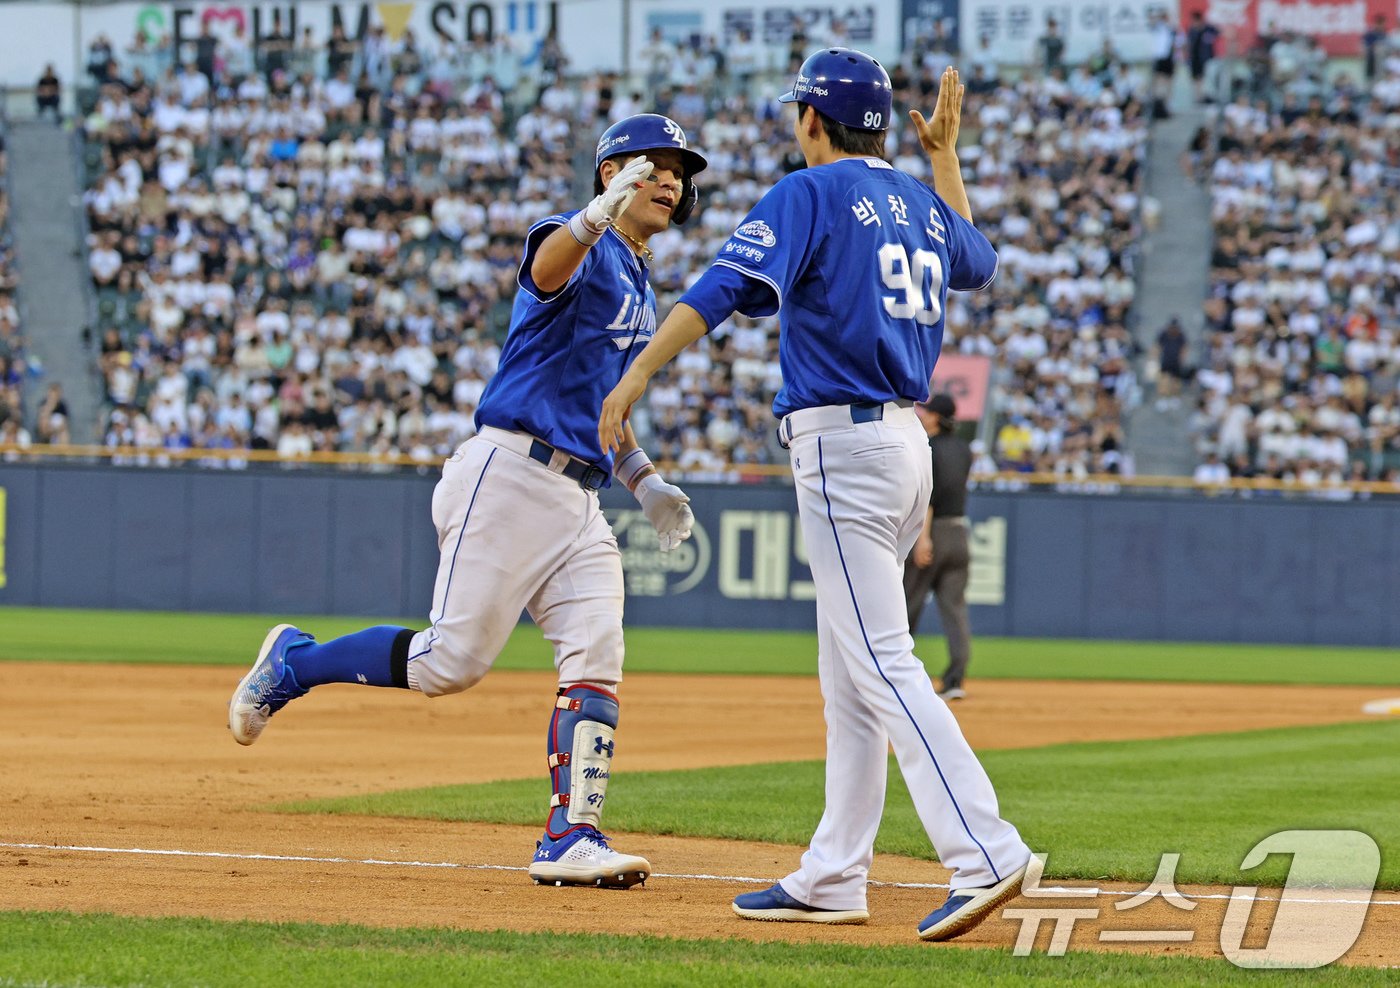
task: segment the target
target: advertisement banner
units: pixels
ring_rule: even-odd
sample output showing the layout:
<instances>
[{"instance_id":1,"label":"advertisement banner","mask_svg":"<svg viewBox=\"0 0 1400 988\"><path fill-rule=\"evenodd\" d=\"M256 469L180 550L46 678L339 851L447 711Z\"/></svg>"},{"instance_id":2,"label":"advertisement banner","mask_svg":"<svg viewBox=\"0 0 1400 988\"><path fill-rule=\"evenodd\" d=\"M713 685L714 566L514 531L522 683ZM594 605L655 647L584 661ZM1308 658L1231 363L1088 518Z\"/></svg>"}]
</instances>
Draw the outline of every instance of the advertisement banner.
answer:
<instances>
[{"instance_id":1,"label":"advertisement banner","mask_svg":"<svg viewBox=\"0 0 1400 988\"><path fill-rule=\"evenodd\" d=\"M1388 26L1394 26L1398 6L1395 0L1181 0L1181 23L1184 28L1190 24L1191 17L1198 11L1221 31L1221 40L1217 46L1217 56L1241 56L1254 47L1261 33L1273 36L1288 32L1303 36L1316 37L1330 56L1356 57L1363 53L1362 36L1377 15L1384 15Z\"/></svg>"},{"instance_id":2,"label":"advertisement banner","mask_svg":"<svg viewBox=\"0 0 1400 988\"><path fill-rule=\"evenodd\" d=\"M382 26L390 39L399 40L410 29L421 46L434 48L442 41L460 42L505 38L527 61L550 30L554 30L574 70L617 69L622 55L622 0L423 0L393 3L317 0L259 3L235 2L121 2L98 5L22 3L4 4L5 31L0 32L0 80L11 86L32 86L46 64L53 63L65 84L83 78L88 47L100 34L110 39L119 62L138 33L151 43L167 36L181 46L195 39L205 25L217 37L231 37L239 33L252 42L276 33L299 39L308 27L315 44L325 44L333 25L340 25L350 38L362 38L372 26Z\"/></svg>"},{"instance_id":3,"label":"advertisement banner","mask_svg":"<svg viewBox=\"0 0 1400 988\"><path fill-rule=\"evenodd\" d=\"M802 51L808 53L823 45L838 44L859 48L884 61L897 57L901 43L899 13L888 0L835 0L829 3L782 0L716 0L689 2L672 0L632 0L629 39L629 70L644 74L651 60L648 47L656 29L671 46L687 46L698 40L714 37L731 63L737 58L756 61L755 71L787 73L792 39L797 29L807 38Z\"/></svg>"},{"instance_id":4,"label":"advertisement banner","mask_svg":"<svg viewBox=\"0 0 1400 988\"><path fill-rule=\"evenodd\" d=\"M762 627L807 630L814 628L816 595L793 492L790 488L697 488L691 503L697 517L691 538L671 553L658 552L655 531L629 495L612 489L603 494L604 509L622 550L628 623L642 625L681 625L719 627ZM1007 602L1008 515L1003 505L991 498L975 498L970 533L971 564L967 597L975 615L989 628L1004 626L1003 609ZM937 629L936 608L926 608L925 631Z\"/></svg>"},{"instance_id":5,"label":"advertisement banner","mask_svg":"<svg viewBox=\"0 0 1400 988\"><path fill-rule=\"evenodd\" d=\"M1141 640L1291 642L1393 647L1400 634L1400 499L1338 502L1311 498L1189 496L1182 492L1115 496L1038 491L1008 492L988 487L969 495L971 569L967 594L974 634ZM7 605L179 611L426 617L440 560L430 511L438 473L378 475L269 468L229 471L0 462L0 488L4 493L4 585L0 587L0 609ZM692 538L670 554L658 551L656 534L629 493L616 487L600 493L601 504L616 536L624 572L627 626L813 630L817 595L792 487L783 485L716 484L681 482L696 514ZM937 607L925 607L920 632L938 628ZM821 574L845 590L845 577L836 572Z\"/></svg>"},{"instance_id":6,"label":"advertisement banner","mask_svg":"<svg viewBox=\"0 0 1400 988\"><path fill-rule=\"evenodd\" d=\"M955 41L959 40L959 24L961 0L901 0L900 41L901 49L907 51L918 46L921 39L926 40L934 36L936 27L941 24L947 37Z\"/></svg>"},{"instance_id":7,"label":"advertisement banner","mask_svg":"<svg viewBox=\"0 0 1400 988\"><path fill-rule=\"evenodd\" d=\"M986 37L991 57L1004 65L1034 65L1040 63L1039 40L1045 34L1048 21L1053 18L1065 43L1063 62L1072 66L1100 51L1107 38L1120 58L1136 63L1148 61L1152 54L1150 14L1162 10L1175 22L1178 7L1177 0L1004 0L964 0L960 18L962 50L964 59L981 50L980 39Z\"/></svg>"},{"instance_id":8,"label":"advertisement banner","mask_svg":"<svg viewBox=\"0 0 1400 988\"><path fill-rule=\"evenodd\" d=\"M988 392L991 368L991 359L985 356L945 353L939 356L931 382L931 392L952 395L957 407L957 418L961 421L978 421L984 412Z\"/></svg>"}]
</instances>

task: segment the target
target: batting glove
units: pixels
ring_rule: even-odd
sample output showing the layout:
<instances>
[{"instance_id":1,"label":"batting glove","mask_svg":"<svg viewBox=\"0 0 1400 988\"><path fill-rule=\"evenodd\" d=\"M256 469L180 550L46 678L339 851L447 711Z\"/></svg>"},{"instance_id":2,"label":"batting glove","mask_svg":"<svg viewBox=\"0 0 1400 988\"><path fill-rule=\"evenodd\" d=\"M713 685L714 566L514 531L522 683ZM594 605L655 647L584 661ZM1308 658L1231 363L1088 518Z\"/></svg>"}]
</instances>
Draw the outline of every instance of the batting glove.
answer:
<instances>
[{"instance_id":1,"label":"batting glove","mask_svg":"<svg viewBox=\"0 0 1400 988\"><path fill-rule=\"evenodd\" d=\"M630 205L642 184L650 177L655 164L640 156L631 160L614 176L603 193L595 198L580 212L570 220L570 230L579 242L590 245L597 242L606 228L614 224Z\"/></svg>"},{"instance_id":2,"label":"batting glove","mask_svg":"<svg viewBox=\"0 0 1400 988\"><path fill-rule=\"evenodd\" d=\"M694 515L688 504L689 498L680 488L665 482L657 474L649 474L639 482L634 492L646 517L656 530L661 551L670 552L690 537L694 523Z\"/></svg>"}]
</instances>

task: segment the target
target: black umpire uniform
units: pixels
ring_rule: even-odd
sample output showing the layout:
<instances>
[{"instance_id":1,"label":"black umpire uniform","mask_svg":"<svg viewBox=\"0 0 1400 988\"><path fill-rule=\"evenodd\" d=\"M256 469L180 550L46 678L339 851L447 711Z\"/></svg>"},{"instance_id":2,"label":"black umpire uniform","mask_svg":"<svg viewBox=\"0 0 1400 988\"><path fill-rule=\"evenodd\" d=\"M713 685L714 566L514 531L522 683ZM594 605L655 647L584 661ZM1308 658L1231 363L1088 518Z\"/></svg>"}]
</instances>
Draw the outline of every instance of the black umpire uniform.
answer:
<instances>
[{"instance_id":1,"label":"black umpire uniform","mask_svg":"<svg viewBox=\"0 0 1400 988\"><path fill-rule=\"evenodd\" d=\"M919 566L920 544L916 546L905 564L904 585L910 630L914 633L930 591L936 596L950 661L943 675L940 695L946 700L963 698L963 682L970 656L970 627L966 597L970 563L969 526L966 514L967 483L973 458L969 444L955 434L956 403L949 395L934 395L921 407L927 414L923 417L928 430L933 469L933 491L920 542L932 539L932 562Z\"/></svg>"}]
</instances>

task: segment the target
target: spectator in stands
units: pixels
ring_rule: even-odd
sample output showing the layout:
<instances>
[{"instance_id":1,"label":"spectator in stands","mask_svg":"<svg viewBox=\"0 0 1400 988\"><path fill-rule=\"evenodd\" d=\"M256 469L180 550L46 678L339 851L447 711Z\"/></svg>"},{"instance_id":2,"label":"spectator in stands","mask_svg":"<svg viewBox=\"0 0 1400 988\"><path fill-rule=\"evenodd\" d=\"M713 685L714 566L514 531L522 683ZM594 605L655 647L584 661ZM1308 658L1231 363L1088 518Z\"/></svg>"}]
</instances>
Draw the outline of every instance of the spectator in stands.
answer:
<instances>
[{"instance_id":1,"label":"spectator in stands","mask_svg":"<svg viewBox=\"0 0 1400 988\"><path fill-rule=\"evenodd\" d=\"M61 123L60 103L61 95L61 83L52 63L48 63L35 86L36 114L38 118L42 119L46 111L51 111L56 123Z\"/></svg>"},{"instance_id":2,"label":"spectator in stands","mask_svg":"<svg viewBox=\"0 0 1400 988\"><path fill-rule=\"evenodd\" d=\"M1205 486L1223 485L1229 482L1230 476L1229 469L1221 460L1220 455L1215 449L1211 449L1206 454L1205 460L1196 467L1193 477L1196 483Z\"/></svg>"},{"instance_id":3,"label":"spectator in stands","mask_svg":"<svg viewBox=\"0 0 1400 988\"><path fill-rule=\"evenodd\" d=\"M646 43L638 53L645 76L647 89L654 92L661 89L670 81L673 67L677 58L677 52L674 45L666 39L661 27L654 27Z\"/></svg>"},{"instance_id":4,"label":"spectator in stands","mask_svg":"<svg viewBox=\"0 0 1400 988\"><path fill-rule=\"evenodd\" d=\"M1191 374L1186 362L1189 344L1178 317L1172 317L1157 337L1155 354L1158 370L1156 407L1160 411L1179 406L1181 382L1190 378Z\"/></svg>"},{"instance_id":5,"label":"spectator in stands","mask_svg":"<svg viewBox=\"0 0 1400 988\"><path fill-rule=\"evenodd\" d=\"M182 71L161 76L143 95L110 86L86 131L97 161L87 197L103 356L113 431L125 441L224 448L288 448L405 452L428 460L446 454L472 430L471 415L498 358L526 218L574 201L567 158L593 120L654 107L607 76L541 87L531 100L495 81L533 71L503 44L416 44L409 59L376 29L359 49L340 31L311 62L301 44L282 72L227 74L208 98L181 88ZM990 293L949 299L948 350L997 358L993 409L1017 466L1076 474L1126 468L1120 419L1138 400L1129 323L1145 129L1142 79L1119 67L1105 77L1002 82L989 58L964 115L980 136L962 160L980 175L978 215L1002 250L1002 272ZM747 479L776 458L769 405L780 386L774 321L734 318L656 383L634 422L644 437L693 478ZM705 43L671 51L672 110L698 116L711 161L694 235L654 237L653 284L664 312L793 155L785 123L734 81L736 60ZM895 72L901 104L928 105L928 72L912 52ZM927 163L903 126L891 134L890 155L918 175Z\"/></svg>"},{"instance_id":6,"label":"spectator in stands","mask_svg":"<svg viewBox=\"0 0 1400 988\"><path fill-rule=\"evenodd\" d=\"M1371 85L1377 80L1383 63L1387 40L1386 18L1384 13L1376 13L1371 24L1363 34L1362 39L1364 55L1364 73L1366 82Z\"/></svg>"},{"instance_id":7,"label":"spectator in stands","mask_svg":"<svg viewBox=\"0 0 1400 988\"><path fill-rule=\"evenodd\" d=\"M212 87L217 84L216 69L216 59L218 48L218 41L211 32L209 19L205 18L201 22L200 31L194 42L195 55L194 64L198 71L205 76L208 86Z\"/></svg>"},{"instance_id":8,"label":"spectator in stands","mask_svg":"<svg viewBox=\"0 0 1400 988\"><path fill-rule=\"evenodd\" d=\"M1037 43L1041 70L1048 76L1063 67L1063 61L1065 42L1059 31L1058 23L1053 16L1046 19L1045 33L1038 38Z\"/></svg>"},{"instance_id":9,"label":"spectator in stands","mask_svg":"<svg viewBox=\"0 0 1400 988\"><path fill-rule=\"evenodd\" d=\"M1213 77L1213 65L1216 55L1216 46L1220 33L1218 28L1206 19L1203 10L1192 11L1190 24L1187 31L1186 42L1187 59L1197 102L1211 102L1217 89Z\"/></svg>"},{"instance_id":10,"label":"spectator in stands","mask_svg":"<svg viewBox=\"0 0 1400 988\"><path fill-rule=\"evenodd\" d=\"M1206 399L1201 434L1239 444L1238 423L1248 413L1254 419L1246 431L1248 454L1262 473L1339 482L1362 456L1364 469L1377 476L1400 455L1393 432L1384 426L1397 379L1397 285L1391 271L1400 256L1400 175L1386 171L1394 141L1387 141L1383 100L1363 101L1359 112L1353 109L1351 81L1340 75L1329 90L1308 98L1306 108L1292 92L1283 93L1276 107L1240 100L1225 109L1218 122L1220 153L1209 171L1215 238L1205 319L1212 362L1201 380ZM1295 78L1310 72L1285 49L1274 68ZM1296 40L1284 35L1273 44L1298 47Z\"/></svg>"},{"instance_id":11,"label":"spectator in stands","mask_svg":"<svg viewBox=\"0 0 1400 988\"><path fill-rule=\"evenodd\" d=\"M36 431L40 442L50 444L68 444L70 440L68 407L63 395L61 384L53 381L48 387L39 408L36 420Z\"/></svg>"},{"instance_id":12,"label":"spectator in stands","mask_svg":"<svg viewBox=\"0 0 1400 988\"><path fill-rule=\"evenodd\" d=\"M1165 119L1171 116L1169 106L1171 94L1171 84L1175 74L1177 37L1168 14L1160 8L1153 8L1149 18L1151 41L1152 75L1152 115L1154 119Z\"/></svg>"},{"instance_id":13,"label":"spectator in stands","mask_svg":"<svg viewBox=\"0 0 1400 988\"><path fill-rule=\"evenodd\" d=\"M113 285L123 268L123 258L116 248L120 240L119 233L111 232L102 236L95 247L90 251L88 261L94 283L100 286Z\"/></svg>"}]
</instances>

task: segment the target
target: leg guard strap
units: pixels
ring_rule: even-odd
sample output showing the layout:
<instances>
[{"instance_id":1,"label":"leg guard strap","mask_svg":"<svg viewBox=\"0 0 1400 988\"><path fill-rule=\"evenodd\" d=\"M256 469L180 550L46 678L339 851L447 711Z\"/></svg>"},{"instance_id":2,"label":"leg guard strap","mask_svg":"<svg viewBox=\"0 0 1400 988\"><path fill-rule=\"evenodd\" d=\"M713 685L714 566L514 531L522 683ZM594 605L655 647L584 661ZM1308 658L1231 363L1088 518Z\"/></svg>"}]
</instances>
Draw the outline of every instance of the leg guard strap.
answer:
<instances>
[{"instance_id":1,"label":"leg guard strap","mask_svg":"<svg viewBox=\"0 0 1400 988\"><path fill-rule=\"evenodd\" d=\"M547 752L553 790L546 832L551 839L561 837L573 828L584 826L599 828L614 749L614 731L618 722L619 708L616 696L603 688L587 685L576 685L560 691L551 720L547 742Z\"/></svg>"}]
</instances>

